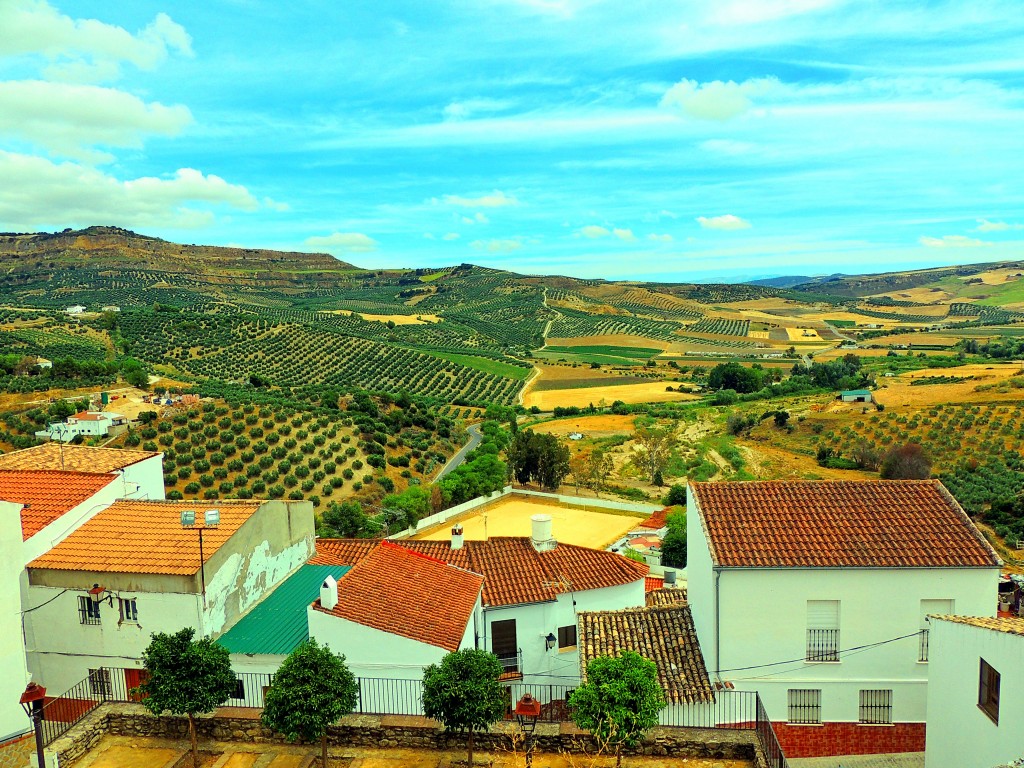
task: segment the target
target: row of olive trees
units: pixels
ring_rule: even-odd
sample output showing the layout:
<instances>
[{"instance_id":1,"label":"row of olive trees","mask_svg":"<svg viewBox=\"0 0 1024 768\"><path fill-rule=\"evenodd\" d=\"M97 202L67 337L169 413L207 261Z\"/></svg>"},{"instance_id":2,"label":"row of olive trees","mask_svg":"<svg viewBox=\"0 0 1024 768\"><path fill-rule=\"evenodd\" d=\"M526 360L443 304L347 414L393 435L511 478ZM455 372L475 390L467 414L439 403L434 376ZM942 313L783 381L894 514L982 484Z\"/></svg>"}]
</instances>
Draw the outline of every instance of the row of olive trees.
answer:
<instances>
[{"instance_id":1,"label":"row of olive trees","mask_svg":"<svg viewBox=\"0 0 1024 768\"><path fill-rule=\"evenodd\" d=\"M327 728L353 711L357 703L358 682L345 663L345 657L310 639L294 650L281 665L265 694L262 723L291 741L320 742L322 766L327 767ZM195 630L187 627L174 634L155 633L142 658L148 677L134 693L153 714L168 712L188 717L193 767L199 768L196 717L224 704L235 690L237 682L227 649L208 638L194 639ZM592 733L602 749L613 750L619 765L622 748L636 745L646 731L658 724L658 713L665 705L654 663L632 652L623 652L617 657L598 657L587 666L587 682L576 689L568 701L576 724ZM473 766L474 732L486 729L503 718L508 704L499 680L502 668L495 655L481 650L465 649L451 653L424 670L422 695L425 715L441 722L448 729L467 733L468 765Z\"/></svg>"}]
</instances>

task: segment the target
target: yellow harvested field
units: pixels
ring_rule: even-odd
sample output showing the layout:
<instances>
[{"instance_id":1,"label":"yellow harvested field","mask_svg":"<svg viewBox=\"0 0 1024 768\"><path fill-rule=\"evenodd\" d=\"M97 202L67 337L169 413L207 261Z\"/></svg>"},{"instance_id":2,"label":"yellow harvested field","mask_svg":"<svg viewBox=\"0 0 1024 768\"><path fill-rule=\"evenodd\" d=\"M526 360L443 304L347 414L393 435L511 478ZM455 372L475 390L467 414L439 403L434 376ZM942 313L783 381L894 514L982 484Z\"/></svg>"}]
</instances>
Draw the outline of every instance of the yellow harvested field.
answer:
<instances>
[{"instance_id":1,"label":"yellow harvested field","mask_svg":"<svg viewBox=\"0 0 1024 768\"><path fill-rule=\"evenodd\" d=\"M565 338L548 338L545 344L549 346L609 346L632 347L665 349L669 346L668 342L645 337L623 334L608 334L604 335L585 336Z\"/></svg>"},{"instance_id":2,"label":"yellow harvested field","mask_svg":"<svg viewBox=\"0 0 1024 768\"><path fill-rule=\"evenodd\" d=\"M516 498L503 500L457 518L457 522L462 523L466 540L484 540L490 537L531 535L531 516L539 513L548 514L552 517L552 534L557 541L592 548L603 549L637 526L644 516L585 509ZM448 540L453 519L442 525L416 535L417 540Z\"/></svg>"},{"instance_id":3,"label":"yellow harvested field","mask_svg":"<svg viewBox=\"0 0 1024 768\"><path fill-rule=\"evenodd\" d=\"M525 392L522 403L527 409L536 406L543 411L551 410L556 407L585 406L592 402L596 404L601 400L611 403L617 400L629 403L679 401L700 399L695 395L666 390L666 386L677 386L663 381L654 381L634 384L538 391L532 390Z\"/></svg>"},{"instance_id":4,"label":"yellow harvested field","mask_svg":"<svg viewBox=\"0 0 1024 768\"><path fill-rule=\"evenodd\" d=\"M762 339L767 340L770 336L770 331L748 331L748 337L758 339Z\"/></svg>"},{"instance_id":5,"label":"yellow harvested field","mask_svg":"<svg viewBox=\"0 0 1024 768\"><path fill-rule=\"evenodd\" d=\"M1011 269L1000 269L987 271L971 276L973 278L979 278L987 285L1001 285L1007 282L1012 282L1019 279L1022 272L1018 267Z\"/></svg>"},{"instance_id":6,"label":"yellow harvested field","mask_svg":"<svg viewBox=\"0 0 1024 768\"><path fill-rule=\"evenodd\" d=\"M910 406L920 407L942 403L956 403L1002 401L1019 396L1019 390L1014 390L1014 394L1008 395L994 389L982 392L976 391L977 387L995 383L1021 373L1021 365L1017 363L989 365L969 365L951 368L924 369L906 373L890 379L882 379L881 388L874 393L875 401L887 407ZM964 378L973 377L966 381L955 383L912 386L911 382L916 378L935 377L941 376Z\"/></svg>"},{"instance_id":7,"label":"yellow harvested field","mask_svg":"<svg viewBox=\"0 0 1024 768\"><path fill-rule=\"evenodd\" d=\"M603 415L584 416L541 423L530 427L534 432L564 436L574 432L582 433L587 438L608 436L622 434L631 434L634 430L635 415Z\"/></svg>"},{"instance_id":8,"label":"yellow harvested field","mask_svg":"<svg viewBox=\"0 0 1024 768\"><path fill-rule=\"evenodd\" d=\"M387 323L389 320L397 326L422 326L428 323L440 323L441 318L434 314L368 314L365 312L354 312L366 321L382 323ZM350 314L348 309L337 309L334 314Z\"/></svg>"},{"instance_id":9,"label":"yellow harvested field","mask_svg":"<svg viewBox=\"0 0 1024 768\"><path fill-rule=\"evenodd\" d=\"M807 341L811 342L818 341L822 341L816 329L810 328L800 328L786 327L785 330L790 341Z\"/></svg>"},{"instance_id":10,"label":"yellow harvested field","mask_svg":"<svg viewBox=\"0 0 1024 768\"><path fill-rule=\"evenodd\" d=\"M919 303L929 303L945 301L954 297L953 295L941 289L936 290L928 287L917 287L908 289L894 291L875 295L881 297L888 297L896 300L911 301Z\"/></svg>"}]
</instances>

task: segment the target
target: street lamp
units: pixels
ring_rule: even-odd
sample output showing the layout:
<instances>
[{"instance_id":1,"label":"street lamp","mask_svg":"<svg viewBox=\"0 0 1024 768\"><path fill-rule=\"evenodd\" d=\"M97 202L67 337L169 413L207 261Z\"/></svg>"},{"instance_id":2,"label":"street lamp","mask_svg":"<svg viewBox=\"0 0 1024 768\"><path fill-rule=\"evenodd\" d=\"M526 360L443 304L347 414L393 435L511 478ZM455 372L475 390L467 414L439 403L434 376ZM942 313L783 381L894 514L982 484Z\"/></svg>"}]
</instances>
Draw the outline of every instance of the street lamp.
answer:
<instances>
[{"instance_id":1,"label":"street lamp","mask_svg":"<svg viewBox=\"0 0 1024 768\"><path fill-rule=\"evenodd\" d=\"M46 689L34 682L29 682L19 701L27 716L32 719L35 736L38 765L38 768L45 768L45 762L42 729L43 711L45 699Z\"/></svg>"},{"instance_id":2,"label":"street lamp","mask_svg":"<svg viewBox=\"0 0 1024 768\"><path fill-rule=\"evenodd\" d=\"M188 529L196 529L199 533L201 588L204 610L207 606L205 586L205 560L203 550L203 531L207 528L216 528L220 521L220 512L216 509L205 510L202 525L196 526L196 514L194 510L186 510L181 512L180 518L182 527Z\"/></svg>"},{"instance_id":3,"label":"street lamp","mask_svg":"<svg viewBox=\"0 0 1024 768\"><path fill-rule=\"evenodd\" d=\"M528 692L521 697L516 706L515 711L517 723L526 736L526 764L528 768L532 767L533 734L539 717L541 713L541 703Z\"/></svg>"}]
</instances>

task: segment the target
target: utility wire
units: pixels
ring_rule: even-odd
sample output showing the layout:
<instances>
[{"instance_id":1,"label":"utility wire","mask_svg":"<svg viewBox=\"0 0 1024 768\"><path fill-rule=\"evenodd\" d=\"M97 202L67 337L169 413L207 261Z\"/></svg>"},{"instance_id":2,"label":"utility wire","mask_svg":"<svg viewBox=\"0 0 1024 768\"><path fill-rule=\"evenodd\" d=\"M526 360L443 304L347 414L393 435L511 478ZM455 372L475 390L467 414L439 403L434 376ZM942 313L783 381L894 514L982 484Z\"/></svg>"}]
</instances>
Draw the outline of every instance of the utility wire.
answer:
<instances>
[{"instance_id":1,"label":"utility wire","mask_svg":"<svg viewBox=\"0 0 1024 768\"><path fill-rule=\"evenodd\" d=\"M865 650L912 637L918 636L926 630L919 630L919 631L872 643L852 647L838 651L838 655L847 654L856 651ZM764 668L807 661L806 656L800 658L755 665L725 669L715 670L715 673L742 671Z\"/></svg>"}]
</instances>

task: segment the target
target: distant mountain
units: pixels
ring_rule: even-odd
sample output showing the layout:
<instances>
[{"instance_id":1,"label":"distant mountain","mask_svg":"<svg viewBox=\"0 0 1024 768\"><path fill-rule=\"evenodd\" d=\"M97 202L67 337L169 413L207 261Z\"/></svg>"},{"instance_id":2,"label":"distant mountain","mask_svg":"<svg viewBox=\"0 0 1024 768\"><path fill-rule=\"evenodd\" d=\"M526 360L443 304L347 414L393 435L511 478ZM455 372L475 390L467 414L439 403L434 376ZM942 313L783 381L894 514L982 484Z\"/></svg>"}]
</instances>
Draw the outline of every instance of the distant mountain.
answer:
<instances>
[{"instance_id":1,"label":"distant mountain","mask_svg":"<svg viewBox=\"0 0 1024 768\"><path fill-rule=\"evenodd\" d=\"M836 273L826 278L819 276L782 276L745 281L746 284L753 285L780 288L791 288L798 285L808 284L825 279L830 279L838 277L842 277L842 273Z\"/></svg>"}]
</instances>

